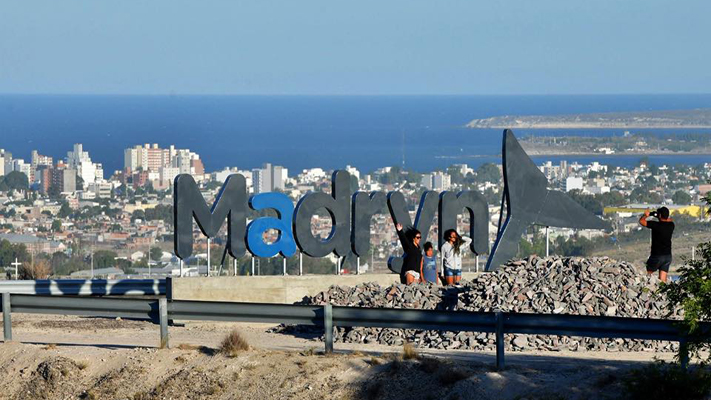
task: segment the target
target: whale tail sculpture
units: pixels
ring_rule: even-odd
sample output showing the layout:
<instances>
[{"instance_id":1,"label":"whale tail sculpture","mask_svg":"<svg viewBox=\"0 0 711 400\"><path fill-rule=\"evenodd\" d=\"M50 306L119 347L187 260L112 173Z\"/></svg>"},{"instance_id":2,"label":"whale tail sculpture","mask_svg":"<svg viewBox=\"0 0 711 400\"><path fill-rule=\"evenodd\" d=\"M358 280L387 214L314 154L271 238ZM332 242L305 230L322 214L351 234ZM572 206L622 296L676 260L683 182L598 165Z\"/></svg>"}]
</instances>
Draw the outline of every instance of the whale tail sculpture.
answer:
<instances>
[{"instance_id":1,"label":"whale tail sculpture","mask_svg":"<svg viewBox=\"0 0 711 400\"><path fill-rule=\"evenodd\" d=\"M584 208L562 192L547 189L548 180L524 151L511 130L504 130L502 157L504 185L501 214L503 216L505 202L506 210L506 219L501 224L501 216L496 239L486 266L486 271L493 271L516 255L520 238L529 225L534 225L580 229L599 229L610 230L612 226Z\"/></svg>"}]
</instances>

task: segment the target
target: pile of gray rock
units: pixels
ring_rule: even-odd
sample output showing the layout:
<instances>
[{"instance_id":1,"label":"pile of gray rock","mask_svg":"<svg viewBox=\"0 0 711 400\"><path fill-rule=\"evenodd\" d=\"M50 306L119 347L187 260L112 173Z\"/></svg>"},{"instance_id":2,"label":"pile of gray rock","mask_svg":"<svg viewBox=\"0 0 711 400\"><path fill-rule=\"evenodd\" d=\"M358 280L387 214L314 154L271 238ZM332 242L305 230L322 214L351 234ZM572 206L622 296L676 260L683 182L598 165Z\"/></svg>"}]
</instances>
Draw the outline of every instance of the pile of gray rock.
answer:
<instances>
[{"instance_id":1,"label":"pile of gray rock","mask_svg":"<svg viewBox=\"0 0 711 400\"><path fill-rule=\"evenodd\" d=\"M445 287L429 284L404 285L398 284L383 288L371 282L353 287L335 286L310 298L304 299L303 304L320 305L328 303L342 306L400 308L463 311L504 311L528 313L639 317L646 318L666 318L666 303L655 294L659 284L658 278L647 275L630 264L605 258L586 259L553 257L541 258L535 256L524 260L512 261L495 272L483 274L457 287ZM453 349L495 350L494 335L485 333L428 331L376 328L336 328L335 341L400 345L408 341L420 347ZM507 350L592 351L676 351L678 343L621 339L602 339L545 335L528 335L510 334L505 336ZM680 310L671 318L681 318Z\"/></svg>"}]
</instances>

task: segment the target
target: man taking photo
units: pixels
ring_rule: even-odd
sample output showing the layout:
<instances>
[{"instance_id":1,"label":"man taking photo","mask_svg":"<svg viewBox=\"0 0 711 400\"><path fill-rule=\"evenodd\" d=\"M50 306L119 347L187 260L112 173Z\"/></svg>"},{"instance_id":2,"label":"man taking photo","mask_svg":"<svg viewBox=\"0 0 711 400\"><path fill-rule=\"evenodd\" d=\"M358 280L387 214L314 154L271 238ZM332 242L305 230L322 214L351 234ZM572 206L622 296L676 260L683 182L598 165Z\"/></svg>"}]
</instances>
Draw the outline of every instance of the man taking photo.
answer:
<instances>
[{"instance_id":1,"label":"man taking photo","mask_svg":"<svg viewBox=\"0 0 711 400\"><path fill-rule=\"evenodd\" d=\"M653 213L646 209L643 215L638 222L643 226L652 230L652 239L650 256L646 264L647 273L651 274L659 270L659 279L665 283L667 280L667 276L672 260L672 244L671 240L675 226L671 218L669 218L669 211L667 207L662 207ZM658 221L648 220L649 216L658 218Z\"/></svg>"}]
</instances>

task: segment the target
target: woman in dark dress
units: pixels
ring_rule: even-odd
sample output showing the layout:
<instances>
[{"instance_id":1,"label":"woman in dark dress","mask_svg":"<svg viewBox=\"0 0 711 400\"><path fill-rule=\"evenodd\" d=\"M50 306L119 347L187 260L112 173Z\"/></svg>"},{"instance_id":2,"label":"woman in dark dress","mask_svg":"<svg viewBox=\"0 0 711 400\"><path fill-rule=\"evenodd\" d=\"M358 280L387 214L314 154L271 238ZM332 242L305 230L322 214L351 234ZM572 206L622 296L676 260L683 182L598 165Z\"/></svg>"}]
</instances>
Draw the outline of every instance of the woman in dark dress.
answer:
<instances>
[{"instance_id":1,"label":"woman in dark dress","mask_svg":"<svg viewBox=\"0 0 711 400\"><path fill-rule=\"evenodd\" d=\"M420 247L421 233L416 229L410 229L406 232L403 232L403 226L397 223L396 227L398 236L405 252L405 256L403 266L400 272L401 283L411 284L420 281L420 273L422 265L422 255Z\"/></svg>"}]
</instances>

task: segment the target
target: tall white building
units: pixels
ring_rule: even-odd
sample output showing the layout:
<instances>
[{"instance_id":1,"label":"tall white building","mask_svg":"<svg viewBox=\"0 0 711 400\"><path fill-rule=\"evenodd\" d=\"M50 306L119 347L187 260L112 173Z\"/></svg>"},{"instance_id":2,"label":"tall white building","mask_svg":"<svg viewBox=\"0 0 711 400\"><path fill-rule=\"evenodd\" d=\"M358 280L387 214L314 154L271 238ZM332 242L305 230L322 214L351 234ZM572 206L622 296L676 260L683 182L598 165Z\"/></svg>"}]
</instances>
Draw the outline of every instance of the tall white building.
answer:
<instances>
[{"instance_id":1,"label":"tall white building","mask_svg":"<svg viewBox=\"0 0 711 400\"><path fill-rule=\"evenodd\" d=\"M347 165L345 169L350 175L356 177L356 179L360 180L360 173L358 169L349 165Z\"/></svg>"},{"instance_id":2,"label":"tall white building","mask_svg":"<svg viewBox=\"0 0 711 400\"><path fill-rule=\"evenodd\" d=\"M31 164L26 164L24 160L22 159L14 159L12 162L12 171L17 171L23 173L27 176L28 180L28 182L33 183L30 181L31 173Z\"/></svg>"},{"instance_id":3,"label":"tall white building","mask_svg":"<svg viewBox=\"0 0 711 400\"><path fill-rule=\"evenodd\" d=\"M441 172L433 172L435 173L422 174L421 185L428 190L443 191L449 190L451 187L451 175Z\"/></svg>"},{"instance_id":4,"label":"tall white building","mask_svg":"<svg viewBox=\"0 0 711 400\"><path fill-rule=\"evenodd\" d=\"M83 189L85 189L92 183L99 181L103 181L103 166L99 163L93 163L88 152L83 151L83 144L74 144L73 151L67 152L67 164L69 168L76 169L78 174L83 180Z\"/></svg>"},{"instance_id":5,"label":"tall white building","mask_svg":"<svg viewBox=\"0 0 711 400\"><path fill-rule=\"evenodd\" d=\"M440 172L434 172L432 179L432 184L433 190L438 191L445 191L450 189L451 185L451 176L448 174Z\"/></svg>"},{"instance_id":6,"label":"tall white building","mask_svg":"<svg viewBox=\"0 0 711 400\"><path fill-rule=\"evenodd\" d=\"M567 193L568 192L572 190L582 190L583 188L583 178L581 177L568 177L566 180L566 185L565 189Z\"/></svg>"}]
</instances>

